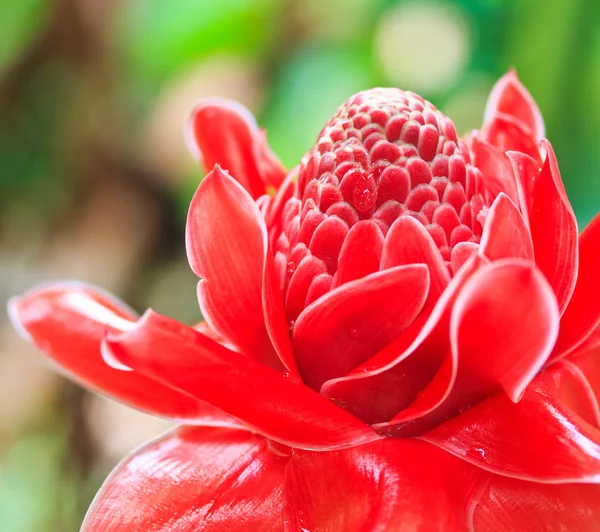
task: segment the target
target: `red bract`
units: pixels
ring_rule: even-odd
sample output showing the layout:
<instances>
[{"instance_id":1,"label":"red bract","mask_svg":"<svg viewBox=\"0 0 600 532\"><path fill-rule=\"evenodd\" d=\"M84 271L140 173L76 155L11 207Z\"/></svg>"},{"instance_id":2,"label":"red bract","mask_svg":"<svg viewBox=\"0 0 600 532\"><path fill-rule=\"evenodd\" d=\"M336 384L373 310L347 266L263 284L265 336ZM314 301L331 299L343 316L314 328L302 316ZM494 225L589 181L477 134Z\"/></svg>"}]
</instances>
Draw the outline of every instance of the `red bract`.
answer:
<instances>
[{"instance_id":1,"label":"red bract","mask_svg":"<svg viewBox=\"0 0 600 532\"><path fill-rule=\"evenodd\" d=\"M600 529L600 301L597 278L600 267L600 216L580 236L538 108L512 71L493 88L481 130L460 141L450 120L419 96L396 89L376 89L359 93L342 105L298 166L286 174L247 111L227 101L206 101L194 110L188 138L209 171L191 202L186 234L189 263L199 277L198 295L205 322L191 328L150 310L140 318L96 288L75 284L44 286L10 302L10 312L16 326L66 372L85 385L148 412L179 421L186 425L138 451L116 469L99 493L84 523L84 531L199 530L379 531L388 530L596 530Z\"/></svg>"}]
</instances>

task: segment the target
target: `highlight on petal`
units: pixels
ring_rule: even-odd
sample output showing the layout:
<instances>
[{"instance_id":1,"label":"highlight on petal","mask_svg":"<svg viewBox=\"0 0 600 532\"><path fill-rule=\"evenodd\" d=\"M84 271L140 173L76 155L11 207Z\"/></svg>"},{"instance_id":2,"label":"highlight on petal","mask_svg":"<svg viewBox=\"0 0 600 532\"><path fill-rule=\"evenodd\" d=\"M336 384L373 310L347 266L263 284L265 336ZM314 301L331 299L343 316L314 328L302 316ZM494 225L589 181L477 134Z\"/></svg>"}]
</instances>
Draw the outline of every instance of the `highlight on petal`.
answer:
<instances>
[{"instance_id":1,"label":"highlight on petal","mask_svg":"<svg viewBox=\"0 0 600 532\"><path fill-rule=\"evenodd\" d=\"M515 204L520 205L519 200L517 183L509 162L504 153L488 143L478 134L474 134L471 138L470 144L474 165L482 172L486 189L490 196L487 200L491 201L501 192L505 193Z\"/></svg>"},{"instance_id":2,"label":"highlight on petal","mask_svg":"<svg viewBox=\"0 0 600 532\"><path fill-rule=\"evenodd\" d=\"M184 427L176 430L145 446L123 461L113 472L103 485L89 510L81 530L85 532L112 532L162 530L200 530L208 532L261 530L274 532L281 531L284 494L284 472L287 459L270 451L267 440L249 432L224 429Z\"/></svg>"},{"instance_id":3,"label":"highlight on petal","mask_svg":"<svg viewBox=\"0 0 600 532\"><path fill-rule=\"evenodd\" d=\"M266 330L263 314L262 291L266 245L266 227L256 204L244 189L232 177L217 166L201 183L190 205L186 229L186 243L188 258L193 271L201 278L198 288L199 301L204 316L210 326L236 346L241 353L274 367L281 367Z\"/></svg>"},{"instance_id":4,"label":"highlight on petal","mask_svg":"<svg viewBox=\"0 0 600 532\"><path fill-rule=\"evenodd\" d=\"M540 110L531 95L519 80L514 70L510 70L509 72L500 78L491 91L484 113L484 123L492 120L497 113L501 113L512 116L528 128L534 141L538 141L545 137L545 125Z\"/></svg>"},{"instance_id":5,"label":"highlight on petal","mask_svg":"<svg viewBox=\"0 0 600 532\"><path fill-rule=\"evenodd\" d=\"M344 447L375 440L379 437L364 423L319 394L288 376L231 351L191 328L149 310L140 320L135 328L117 335L110 335L105 342L117 360L138 372L207 402L239 419L247 426L273 440L293 447L318 450Z\"/></svg>"},{"instance_id":6,"label":"highlight on petal","mask_svg":"<svg viewBox=\"0 0 600 532\"><path fill-rule=\"evenodd\" d=\"M600 277L600 215L597 215L593 221L589 224L579 237L579 252L577 280L572 296L561 320L561 327L554 354L551 361L575 349L600 327L600 299L599 295Z\"/></svg>"},{"instance_id":7,"label":"highlight on petal","mask_svg":"<svg viewBox=\"0 0 600 532\"><path fill-rule=\"evenodd\" d=\"M189 423L233 426L238 422L224 413L188 395L135 372L116 369L105 362L101 352L101 343L107 331L126 331L134 328L137 318L131 310L115 298L92 286L73 282L63 282L37 287L20 297L14 298L9 302L9 314L15 326L25 338L45 353L48 359L59 371L87 388L104 394L140 410L170 419Z\"/></svg>"},{"instance_id":8,"label":"highlight on petal","mask_svg":"<svg viewBox=\"0 0 600 532\"><path fill-rule=\"evenodd\" d=\"M453 307L450 322L450 335L451 351L433 379L419 394L413 403L387 423L375 425L377 431L394 431L394 435L408 436L418 434L503 389L513 402L519 401L525 388L545 363L554 344L558 328L558 310L551 290L544 278L529 262L515 259L511 260L504 259L485 266L471 276L459 294Z\"/></svg>"},{"instance_id":9,"label":"highlight on petal","mask_svg":"<svg viewBox=\"0 0 600 532\"><path fill-rule=\"evenodd\" d=\"M423 307L429 290L429 277L427 267L422 263L392 268L371 274L358 280L349 282L328 293L307 307L296 320L292 333L292 341L298 367L306 383L317 390L326 380L343 376L397 338L415 319Z\"/></svg>"},{"instance_id":10,"label":"highlight on petal","mask_svg":"<svg viewBox=\"0 0 600 532\"><path fill-rule=\"evenodd\" d=\"M504 258L518 258L533 260L533 245L529 231L524 219L518 208L506 194L500 193L496 198L489 211L484 227L479 250L492 261Z\"/></svg>"},{"instance_id":11,"label":"highlight on petal","mask_svg":"<svg viewBox=\"0 0 600 532\"><path fill-rule=\"evenodd\" d=\"M450 280L450 275L440 252L432 237L422 224L411 216L401 216L391 226L386 236L381 257L381 270L397 266L422 263L428 266L430 277L430 292L428 298L428 303L434 303L447 286Z\"/></svg>"},{"instance_id":12,"label":"highlight on petal","mask_svg":"<svg viewBox=\"0 0 600 532\"><path fill-rule=\"evenodd\" d=\"M390 426L398 423L386 423L414 401L439 370L448 350L449 326L451 311L458 295L471 275L489 261L476 253L464 265L451 281L448 287L431 310L423 313L400 337L359 366L346 376L328 381L321 387L321 393L335 401L345 405L345 408L370 424L378 423L377 429L385 433ZM430 405L420 405L424 410L406 412L410 419L420 416L434 408L448 394L445 388L437 398L429 397Z\"/></svg>"},{"instance_id":13,"label":"highlight on petal","mask_svg":"<svg viewBox=\"0 0 600 532\"><path fill-rule=\"evenodd\" d=\"M570 364L560 362L539 374L527 388L520 403L513 403L504 394L499 394L480 403L424 434L420 438L482 468L504 476L525 480L554 483L600 483L600 431L597 424L597 404L589 392L589 387L579 372Z\"/></svg>"},{"instance_id":14,"label":"highlight on petal","mask_svg":"<svg viewBox=\"0 0 600 532\"><path fill-rule=\"evenodd\" d=\"M515 176L519 201L521 212L528 226L530 225L530 216L533 206L533 200L536 183L540 173L541 167L538 162L529 156L523 153L514 151L507 151L506 156L510 161Z\"/></svg>"},{"instance_id":15,"label":"highlight on petal","mask_svg":"<svg viewBox=\"0 0 600 532\"><path fill-rule=\"evenodd\" d=\"M474 513L474 530L482 530L498 532L505 532L537 530L558 530L584 532L594 532L600 529L600 486L593 484L543 484L513 479L494 475L488 487L479 501Z\"/></svg>"},{"instance_id":16,"label":"highlight on petal","mask_svg":"<svg viewBox=\"0 0 600 532\"><path fill-rule=\"evenodd\" d=\"M223 99L207 99L200 101L192 113L186 135L191 152L200 157L207 173L216 165L223 167L256 199L269 192L268 187L278 190L287 172L268 146L264 132L259 130L251 113L239 103Z\"/></svg>"},{"instance_id":17,"label":"highlight on petal","mask_svg":"<svg viewBox=\"0 0 600 532\"><path fill-rule=\"evenodd\" d=\"M342 451L323 453L295 452L289 463L286 476L286 501L284 517L291 530L317 530L321 532L351 532L399 530L458 532L471 529L473 511L481 494L486 487L490 475L423 442L410 439L386 439L374 443Z\"/></svg>"},{"instance_id":18,"label":"highlight on petal","mask_svg":"<svg viewBox=\"0 0 600 532\"><path fill-rule=\"evenodd\" d=\"M543 140L541 145L546 153L543 166L535 185L532 210L530 215L531 233L534 246L535 260L538 267L548 279L556 294L561 314L564 312L574 290L578 271L578 233L577 222L563 186L555 155L549 142Z\"/></svg>"}]
</instances>

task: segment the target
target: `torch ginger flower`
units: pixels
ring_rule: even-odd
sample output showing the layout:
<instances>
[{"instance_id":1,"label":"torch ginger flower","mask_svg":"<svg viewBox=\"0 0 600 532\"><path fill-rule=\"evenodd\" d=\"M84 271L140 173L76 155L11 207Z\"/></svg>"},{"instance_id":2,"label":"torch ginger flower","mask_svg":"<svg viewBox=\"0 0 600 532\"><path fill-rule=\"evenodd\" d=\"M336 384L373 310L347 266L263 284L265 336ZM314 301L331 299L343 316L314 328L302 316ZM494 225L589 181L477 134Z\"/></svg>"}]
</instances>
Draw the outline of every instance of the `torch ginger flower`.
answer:
<instances>
[{"instance_id":1,"label":"torch ginger flower","mask_svg":"<svg viewBox=\"0 0 600 532\"><path fill-rule=\"evenodd\" d=\"M418 95L397 89L373 89L356 94L340 107L297 167L286 173L248 112L234 103L205 100L192 113L188 140L208 171L191 202L185 240L192 270L199 276L198 295L205 322L191 328L150 310L139 319L125 306L95 288L74 283L43 286L9 303L13 323L57 365L84 385L137 408L182 423L182 427L139 450L115 469L92 504L82 529L87 532L218 530L303 531L464 530L600 530L600 302L597 275L600 270L600 216L580 235L539 110L512 71L496 83L489 100L482 129L460 140L451 120Z\"/></svg>"}]
</instances>

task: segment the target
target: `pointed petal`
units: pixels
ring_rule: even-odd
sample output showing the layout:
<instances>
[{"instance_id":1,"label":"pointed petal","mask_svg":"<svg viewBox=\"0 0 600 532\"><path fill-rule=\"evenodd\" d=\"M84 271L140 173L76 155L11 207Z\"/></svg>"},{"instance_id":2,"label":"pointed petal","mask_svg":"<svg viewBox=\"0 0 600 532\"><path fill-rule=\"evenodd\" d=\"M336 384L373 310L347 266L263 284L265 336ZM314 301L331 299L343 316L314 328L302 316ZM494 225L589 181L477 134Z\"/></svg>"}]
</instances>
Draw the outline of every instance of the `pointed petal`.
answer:
<instances>
[{"instance_id":1,"label":"pointed petal","mask_svg":"<svg viewBox=\"0 0 600 532\"><path fill-rule=\"evenodd\" d=\"M494 199L502 191L519 206L519 201L517 184L509 161L506 157L503 152L483 140L478 134L474 134L471 139L471 149L473 156L474 165L482 172L487 189L491 195L490 199Z\"/></svg>"},{"instance_id":2,"label":"pointed petal","mask_svg":"<svg viewBox=\"0 0 600 532\"><path fill-rule=\"evenodd\" d=\"M192 152L201 158L205 171L209 172L215 165L219 165L231 174L250 194L255 199L268 192L268 187L279 188L286 174L285 170L268 146L264 132L259 130L251 113L238 103L222 99L208 99L200 101L192 113L188 128L188 143Z\"/></svg>"},{"instance_id":3,"label":"pointed petal","mask_svg":"<svg viewBox=\"0 0 600 532\"><path fill-rule=\"evenodd\" d=\"M160 530L244 531L253 530L280 531L282 527L284 472L287 459L270 451L267 440L257 435L242 431L221 429L185 427L169 433L139 450L123 461L105 482L89 510L81 532L122 532Z\"/></svg>"},{"instance_id":4,"label":"pointed petal","mask_svg":"<svg viewBox=\"0 0 600 532\"><path fill-rule=\"evenodd\" d=\"M451 281L448 287L431 311L425 312L396 340L344 377L326 382L320 392L335 401L345 405L347 409L370 424L388 421L396 414L414 401L418 394L431 380L439 369L449 348L448 344L450 315L457 296L470 276L489 261L479 255L473 255Z\"/></svg>"},{"instance_id":5,"label":"pointed petal","mask_svg":"<svg viewBox=\"0 0 600 532\"><path fill-rule=\"evenodd\" d=\"M565 309L572 295L576 282L578 266L578 232L576 219L565 192L560 175L555 155L549 142L545 141L541 144L545 149L547 154L540 174L536 182L531 215L531 233L534 246L536 264L547 277L555 292L557 297L561 314Z\"/></svg>"},{"instance_id":6,"label":"pointed petal","mask_svg":"<svg viewBox=\"0 0 600 532\"><path fill-rule=\"evenodd\" d=\"M579 237L579 265L575 289L561 320L561 328L554 354L551 361L574 349L588 338L600 325L600 299L598 291L599 282L598 277L600 270L600 215L597 215Z\"/></svg>"},{"instance_id":7,"label":"pointed petal","mask_svg":"<svg viewBox=\"0 0 600 532\"><path fill-rule=\"evenodd\" d=\"M519 530L558 530L584 532L594 532L600 529L600 486L587 484L571 484L549 485L507 478L495 475L487 489L479 501L474 514L474 530L487 530L497 532L511 532Z\"/></svg>"},{"instance_id":8,"label":"pointed petal","mask_svg":"<svg viewBox=\"0 0 600 532\"><path fill-rule=\"evenodd\" d=\"M238 418L256 431L274 440L294 447L314 449L335 448L374 440L375 436L369 427L322 396L303 385L274 370L231 351L198 333L193 329L149 310L140 320L135 328L117 335L110 335L104 343L115 359L139 372L212 404Z\"/></svg>"},{"instance_id":9,"label":"pointed petal","mask_svg":"<svg viewBox=\"0 0 600 532\"><path fill-rule=\"evenodd\" d=\"M381 230L373 220L362 220L355 224L350 230L344 241L340 253L334 288L347 282L359 279L379 270L379 266L381 257L384 239Z\"/></svg>"},{"instance_id":10,"label":"pointed petal","mask_svg":"<svg viewBox=\"0 0 600 532\"><path fill-rule=\"evenodd\" d=\"M468 407L502 390L515 402L519 400L525 388L544 364L554 344L558 329L558 312L553 294L545 279L529 262L514 260L495 261L476 272L465 285L454 303L450 324L451 351L438 373L410 406L393 418L389 423L373 426L377 430L389 430L395 427L395 435L410 435L417 434L458 413Z\"/></svg>"},{"instance_id":11,"label":"pointed petal","mask_svg":"<svg viewBox=\"0 0 600 532\"><path fill-rule=\"evenodd\" d=\"M397 338L415 319L423 307L429 287L429 279L426 266L419 264L401 266L374 273L356 281L349 282L328 293L307 307L300 315L294 326L292 340L297 363L301 373L308 385L317 389L328 379L342 376Z\"/></svg>"},{"instance_id":12,"label":"pointed petal","mask_svg":"<svg viewBox=\"0 0 600 532\"><path fill-rule=\"evenodd\" d=\"M532 136L528 128L524 123L510 115L504 113L498 112L484 123L481 134L483 139L502 153L509 151L518 151L530 156L536 161L541 162L541 158L538 148L538 140Z\"/></svg>"},{"instance_id":13,"label":"pointed petal","mask_svg":"<svg viewBox=\"0 0 600 532\"><path fill-rule=\"evenodd\" d=\"M490 475L419 441L407 439L386 439L381 441L342 451L323 453L295 452L289 464L286 474L286 495L285 518L290 530L317 530L321 532L352 532L396 530L457 532L470 529L472 515L475 505L486 486Z\"/></svg>"},{"instance_id":14,"label":"pointed petal","mask_svg":"<svg viewBox=\"0 0 600 532\"><path fill-rule=\"evenodd\" d=\"M490 209L485 223L480 245L480 252L492 261L504 258L521 258L533 261L533 245L528 228L517 206L504 193L500 193L496 198Z\"/></svg>"},{"instance_id":15,"label":"pointed petal","mask_svg":"<svg viewBox=\"0 0 600 532\"><path fill-rule=\"evenodd\" d=\"M233 425L238 423L222 412L188 395L132 371L125 371L109 366L102 357L101 344L107 330L124 331L134 327L137 318L130 309L116 299L97 288L80 283L66 283L62 282L35 288L21 297L13 298L9 304L9 314L14 325L25 338L45 353L49 360L59 371L89 389L105 394L114 399L146 412L163 417L188 423Z\"/></svg>"},{"instance_id":16,"label":"pointed petal","mask_svg":"<svg viewBox=\"0 0 600 532\"><path fill-rule=\"evenodd\" d=\"M430 292L428 298L428 303L435 303L450 281L450 275L440 252L431 236L422 224L410 216L401 216L391 226L386 236L381 259L381 270L397 266L422 263L428 265L431 281Z\"/></svg>"},{"instance_id":17,"label":"pointed petal","mask_svg":"<svg viewBox=\"0 0 600 532\"><path fill-rule=\"evenodd\" d=\"M530 218L533 205L533 200L536 183L540 173L541 167L539 163L529 156L523 153L514 151L509 151L505 153L511 163L516 180L519 203L524 218L528 226L530 225Z\"/></svg>"},{"instance_id":18,"label":"pointed petal","mask_svg":"<svg viewBox=\"0 0 600 532\"><path fill-rule=\"evenodd\" d=\"M203 279L197 288L202 312L210 326L229 340L243 353L274 367L281 367L272 346L264 323L262 301L262 290L266 237L264 221L255 203L245 190L230 176L216 166L213 171L203 180L192 200L188 215L186 231L186 244L189 262L195 273Z\"/></svg>"},{"instance_id":19,"label":"pointed petal","mask_svg":"<svg viewBox=\"0 0 600 532\"><path fill-rule=\"evenodd\" d=\"M537 142L545 137L545 128L543 119L540 110L531 95L521 83L518 78L515 71L513 69L500 78L491 91L485 110L484 117L484 123L490 121L498 112L511 116L519 121L527 127L534 141Z\"/></svg>"},{"instance_id":20,"label":"pointed petal","mask_svg":"<svg viewBox=\"0 0 600 532\"><path fill-rule=\"evenodd\" d=\"M574 370L572 365L559 362L539 375L530 385L519 403L512 403L504 394L499 394L472 407L462 414L444 423L420 437L449 452L483 468L501 475L527 480L557 483L581 482L600 483L600 431L596 426L596 405L578 371Z\"/></svg>"}]
</instances>

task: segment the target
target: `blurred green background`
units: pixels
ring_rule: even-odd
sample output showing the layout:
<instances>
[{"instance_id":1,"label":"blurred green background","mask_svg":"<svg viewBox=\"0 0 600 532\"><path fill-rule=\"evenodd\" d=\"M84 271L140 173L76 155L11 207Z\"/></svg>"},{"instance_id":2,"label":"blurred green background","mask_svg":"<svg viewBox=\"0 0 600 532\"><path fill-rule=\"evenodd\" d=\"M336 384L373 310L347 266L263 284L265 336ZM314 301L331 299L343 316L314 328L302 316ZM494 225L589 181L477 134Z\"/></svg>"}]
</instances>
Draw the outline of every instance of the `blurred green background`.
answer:
<instances>
[{"instance_id":1,"label":"blurred green background","mask_svg":"<svg viewBox=\"0 0 600 532\"><path fill-rule=\"evenodd\" d=\"M309 147L328 116L353 92L376 85L398 86L421 93L454 119L461 133L480 125L486 96L495 80L513 66L542 109L568 191L582 228L600 208L600 4L597 0L550 2L543 0L169 0L1 0L0 5L0 302L44 279L75 278L102 285L141 309L149 306L187 322L198 320L194 278L185 261L183 227L187 205L202 175L185 148L182 133L187 115L197 97L219 95L239 100L254 111L278 154L290 168ZM103 478L126 452L167 428L167 424L84 392L52 372L13 332L3 313L0 317L0 528L1 532L75 531Z\"/></svg>"}]
</instances>

